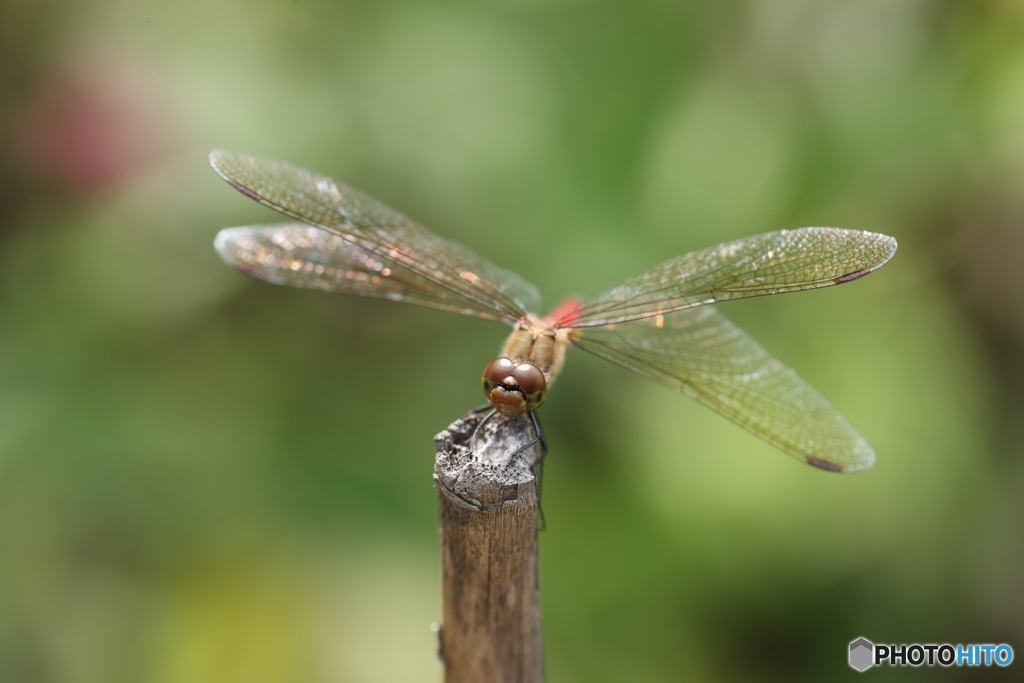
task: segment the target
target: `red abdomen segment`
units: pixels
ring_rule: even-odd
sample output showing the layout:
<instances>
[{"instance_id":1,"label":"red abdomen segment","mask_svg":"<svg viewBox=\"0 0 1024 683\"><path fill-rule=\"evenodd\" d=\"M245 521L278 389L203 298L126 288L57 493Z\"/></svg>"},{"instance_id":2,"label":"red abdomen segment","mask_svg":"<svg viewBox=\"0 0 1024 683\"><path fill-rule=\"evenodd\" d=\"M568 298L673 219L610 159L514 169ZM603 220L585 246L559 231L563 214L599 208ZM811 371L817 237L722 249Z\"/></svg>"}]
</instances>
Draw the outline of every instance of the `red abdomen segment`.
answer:
<instances>
[{"instance_id":1,"label":"red abdomen segment","mask_svg":"<svg viewBox=\"0 0 1024 683\"><path fill-rule=\"evenodd\" d=\"M542 322L553 327L571 327L578 321L582 311L582 300L577 298L568 298L556 307Z\"/></svg>"}]
</instances>

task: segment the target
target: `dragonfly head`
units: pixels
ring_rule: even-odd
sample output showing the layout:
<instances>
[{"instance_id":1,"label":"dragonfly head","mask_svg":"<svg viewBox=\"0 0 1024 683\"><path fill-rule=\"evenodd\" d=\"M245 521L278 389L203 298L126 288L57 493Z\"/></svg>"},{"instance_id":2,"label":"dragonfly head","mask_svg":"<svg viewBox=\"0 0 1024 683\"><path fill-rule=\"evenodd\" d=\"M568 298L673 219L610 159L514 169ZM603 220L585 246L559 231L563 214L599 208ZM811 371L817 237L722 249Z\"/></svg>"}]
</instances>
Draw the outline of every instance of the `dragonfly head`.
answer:
<instances>
[{"instance_id":1,"label":"dragonfly head","mask_svg":"<svg viewBox=\"0 0 1024 683\"><path fill-rule=\"evenodd\" d=\"M490 405L503 415L509 417L516 417L541 406L546 398L546 379L542 371L534 364L527 362L517 362L505 357L492 361L485 369L482 376L482 387Z\"/></svg>"}]
</instances>

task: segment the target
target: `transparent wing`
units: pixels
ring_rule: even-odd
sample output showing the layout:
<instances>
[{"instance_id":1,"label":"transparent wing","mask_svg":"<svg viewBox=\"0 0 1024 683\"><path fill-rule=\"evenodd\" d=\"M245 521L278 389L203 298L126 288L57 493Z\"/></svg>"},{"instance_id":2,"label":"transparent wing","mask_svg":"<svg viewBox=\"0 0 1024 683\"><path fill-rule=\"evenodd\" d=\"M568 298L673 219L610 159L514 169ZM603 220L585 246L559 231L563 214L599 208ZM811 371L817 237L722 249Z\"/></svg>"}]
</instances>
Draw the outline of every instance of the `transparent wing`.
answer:
<instances>
[{"instance_id":1,"label":"transparent wing","mask_svg":"<svg viewBox=\"0 0 1024 683\"><path fill-rule=\"evenodd\" d=\"M435 287L429 301L445 300L443 293L458 300L460 305L448 309L476 316L512 322L539 308L539 295L536 289L516 275L486 260L460 244L438 237L405 216L362 193L333 180L287 164L216 150L209 157L215 171L242 193L282 213L340 236L394 271L408 271L408 282L430 283Z\"/></svg>"},{"instance_id":2,"label":"transparent wing","mask_svg":"<svg viewBox=\"0 0 1024 683\"><path fill-rule=\"evenodd\" d=\"M215 248L225 262L252 277L280 285L390 299L485 318L505 320L493 311L435 284L334 234L304 223L236 227L220 231L215 240Z\"/></svg>"},{"instance_id":3,"label":"transparent wing","mask_svg":"<svg viewBox=\"0 0 1024 683\"><path fill-rule=\"evenodd\" d=\"M870 468L876 459L872 448L825 398L792 370L768 354L757 342L713 308L706 306L657 318L574 331L575 346L687 394L772 444L810 464L832 471L851 472Z\"/></svg>"},{"instance_id":4,"label":"transparent wing","mask_svg":"<svg viewBox=\"0 0 1024 683\"><path fill-rule=\"evenodd\" d=\"M811 227L794 230L784 230L752 236L671 259L627 280L620 285L583 303L582 312L566 327L588 327L618 323L663 315L708 303L829 286L856 279L880 267L895 253L897 244L894 238L877 233L821 227Z\"/></svg>"}]
</instances>

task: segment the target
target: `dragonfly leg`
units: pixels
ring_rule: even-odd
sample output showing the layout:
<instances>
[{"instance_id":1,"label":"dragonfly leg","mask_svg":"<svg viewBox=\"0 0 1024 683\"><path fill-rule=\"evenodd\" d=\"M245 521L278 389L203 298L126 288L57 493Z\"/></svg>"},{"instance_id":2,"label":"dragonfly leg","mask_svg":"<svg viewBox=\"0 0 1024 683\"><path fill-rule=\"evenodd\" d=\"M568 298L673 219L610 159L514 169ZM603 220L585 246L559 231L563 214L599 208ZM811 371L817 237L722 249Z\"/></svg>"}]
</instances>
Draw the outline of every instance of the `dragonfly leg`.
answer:
<instances>
[{"instance_id":1,"label":"dragonfly leg","mask_svg":"<svg viewBox=\"0 0 1024 683\"><path fill-rule=\"evenodd\" d=\"M539 442L541 447L541 453L531 466L531 471L545 459L548 453L548 444L546 439L537 414L535 410L530 410L529 414L534 428L535 438L528 443L511 453L508 457L508 462L507 467L517 455L529 449Z\"/></svg>"},{"instance_id":2,"label":"dragonfly leg","mask_svg":"<svg viewBox=\"0 0 1024 683\"><path fill-rule=\"evenodd\" d=\"M467 453L459 458L456 464L459 464L465 458L471 456L475 453L475 446L477 435L482 427L495 415L497 411L491 408L491 412L486 415L477 425L474 429L469 442L469 449ZM483 406L472 411L474 413L485 412L483 411L491 406Z\"/></svg>"},{"instance_id":3,"label":"dragonfly leg","mask_svg":"<svg viewBox=\"0 0 1024 683\"><path fill-rule=\"evenodd\" d=\"M537 508L538 513L537 532L546 531L546 518L543 510L542 501L543 465L543 459L538 459L531 468L536 480Z\"/></svg>"},{"instance_id":4,"label":"dragonfly leg","mask_svg":"<svg viewBox=\"0 0 1024 683\"><path fill-rule=\"evenodd\" d=\"M531 470L535 476L538 507L538 532L546 530L546 519L543 511L542 500L543 465L549 451L548 443L543 431L538 414L535 410L531 410L530 413L536 435L541 447L541 453L531 466Z\"/></svg>"},{"instance_id":5,"label":"dragonfly leg","mask_svg":"<svg viewBox=\"0 0 1024 683\"><path fill-rule=\"evenodd\" d=\"M533 425L535 435L534 439L511 454L506 467L514 460L516 456L540 442L540 455L530 466L530 471L535 476L539 516L538 531L543 531L546 527L546 522L541 504L541 498L543 474L543 463L549 452L549 447L536 410L530 410L529 414Z\"/></svg>"},{"instance_id":6,"label":"dragonfly leg","mask_svg":"<svg viewBox=\"0 0 1024 683\"><path fill-rule=\"evenodd\" d=\"M482 510L481 504L477 501L468 498L458 493L454 488L461 474L461 470L453 482L451 486L446 485L439 478L437 481L438 485L451 495L457 498L478 511Z\"/></svg>"},{"instance_id":7,"label":"dragonfly leg","mask_svg":"<svg viewBox=\"0 0 1024 683\"><path fill-rule=\"evenodd\" d=\"M482 427L487 422L496 414L497 410L491 409L491 412L486 415L477 425L473 431L469 441L469 450L457 459L455 463L456 467L460 466L464 460L474 454L477 435ZM444 487L451 493L473 507L480 509L479 504L467 499L456 492L455 488L460 478L466 467L462 467L456 476L450 487ZM491 408L489 405L484 405L470 412L479 413Z\"/></svg>"},{"instance_id":8,"label":"dragonfly leg","mask_svg":"<svg viewBox=\"0 0 1024 683\"><path fill-rule=\"evenodd\" d=\"M539 416L535 410L530 410L529 412L537 438L541 446L541 452L539 458L534 462L534 466L541 465L548 454L549 450L548 443L541 425Z\"/></svg>"}]
</instances>

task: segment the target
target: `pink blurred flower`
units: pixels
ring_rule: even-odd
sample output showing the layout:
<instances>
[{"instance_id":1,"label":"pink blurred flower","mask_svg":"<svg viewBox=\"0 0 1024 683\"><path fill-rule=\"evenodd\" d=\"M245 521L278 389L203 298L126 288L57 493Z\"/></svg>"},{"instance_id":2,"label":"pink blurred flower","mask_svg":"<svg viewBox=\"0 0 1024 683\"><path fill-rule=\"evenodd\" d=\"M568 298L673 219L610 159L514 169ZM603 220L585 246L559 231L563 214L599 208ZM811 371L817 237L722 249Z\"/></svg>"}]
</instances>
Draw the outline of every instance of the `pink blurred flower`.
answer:
<instances>
[{"instance_id":1,"label":"pink blurred flower","mask_svg":"<svg viewBox=\"0 0 1024 683\"><path fill-rule=\"evenodd\" d=\"M124 57L114 59L78 54L60 60L41 75L30 91L21 111L18 145L27 162L49 181L56 183L63 192L79 196L95 194L114 186L151 161L166 147L168 133L157 93L161 91L154 75Z\"/></svg>"}]
</instances>

